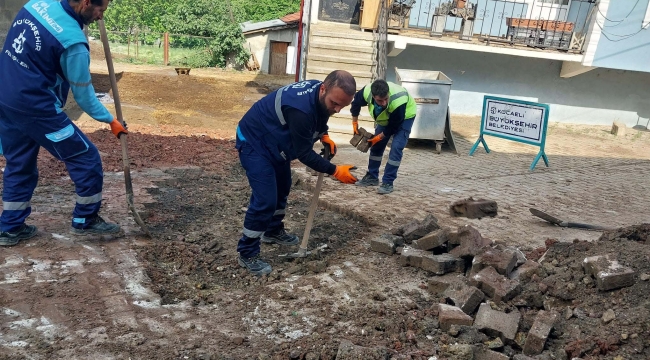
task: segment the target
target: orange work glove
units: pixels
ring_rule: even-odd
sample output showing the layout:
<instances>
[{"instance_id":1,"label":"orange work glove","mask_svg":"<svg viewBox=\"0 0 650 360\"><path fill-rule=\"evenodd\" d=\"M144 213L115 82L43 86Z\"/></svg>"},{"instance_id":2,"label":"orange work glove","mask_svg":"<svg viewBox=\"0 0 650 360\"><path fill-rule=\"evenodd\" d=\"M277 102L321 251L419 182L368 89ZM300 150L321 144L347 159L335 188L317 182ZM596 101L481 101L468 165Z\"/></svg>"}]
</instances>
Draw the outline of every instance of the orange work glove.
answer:
<instances>
[{"instance_id":1,"label":"orange work glove","mask_svg":"<svg viewBox=\"0 0 650 360\"><path fill-rule=\"evenodd\" d=\"M371 146L373 146L379 142L385 138L383 137L385 137L383 133L378 133L380 134L376 135L372 138L367 141L371 143Z\"/></svg>"},{"instance_id":2,"label":"orange work glove","mask_svg":"<svg viewBox=\"0 0 650 360\"><path fill-rule=\"evenodd\" d=\"M338 165L337 164L335 173L333 175L336 179L344 183L349 184L353 184L358 180L355 176L351 174L350 170L352 169L356 169L357 168L352 165Z\"/></svg>"},{"instance_id":3,"label":"orange work glove","mask_svg":"<svg viewBox=\"0 0 650 360\"><path fill-rule=\"evenodd\" d=\"M335 143L331 139L328 134L324 134L321 138L321 143L322 141L323 145L328 145L330 149L330 159L336 155L337 149L337 147Z\"/></svg>"},{"instance_id":4,"label":"orange work glove","mask_svg":"<svg viewBox=\"0 0 650 360\"><path fill-rule=\"evenodd\" d=\"M110 124L111 130L114 135L119 139L121 133L122 134L128 134L128 132L126 128L121 124L119 120L115 118Z\"/></svg>"},{"instance_id":5,"label":"orange work glove","mask_svg":"<svg viewBox=\"0 0 650 360\"><path fill-rule=\"evenodd\" d=\"M353 127L353 130L354 134L359 134L358 127L358 121L354 121L354 119L352 123Z\"/></svg>"}]
</instances>

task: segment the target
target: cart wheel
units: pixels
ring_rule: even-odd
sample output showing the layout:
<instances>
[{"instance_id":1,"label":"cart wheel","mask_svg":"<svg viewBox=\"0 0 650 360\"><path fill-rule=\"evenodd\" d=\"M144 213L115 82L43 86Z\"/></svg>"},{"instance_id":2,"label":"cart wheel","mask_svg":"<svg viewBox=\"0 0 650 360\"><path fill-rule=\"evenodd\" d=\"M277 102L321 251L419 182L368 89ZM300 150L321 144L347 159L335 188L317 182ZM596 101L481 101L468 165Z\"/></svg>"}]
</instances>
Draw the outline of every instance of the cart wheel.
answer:
<instances>
[{"instance_id":1,"label":"cart wheel","mask_svg":"<svg viewBox=\"0 0 650 360\"><path fill-rule=\"evenodd\" d=\"M436 141L436 150L437 154L441 154L442 146L442 142L440 142Z\"/></svg>"}]
</instances>

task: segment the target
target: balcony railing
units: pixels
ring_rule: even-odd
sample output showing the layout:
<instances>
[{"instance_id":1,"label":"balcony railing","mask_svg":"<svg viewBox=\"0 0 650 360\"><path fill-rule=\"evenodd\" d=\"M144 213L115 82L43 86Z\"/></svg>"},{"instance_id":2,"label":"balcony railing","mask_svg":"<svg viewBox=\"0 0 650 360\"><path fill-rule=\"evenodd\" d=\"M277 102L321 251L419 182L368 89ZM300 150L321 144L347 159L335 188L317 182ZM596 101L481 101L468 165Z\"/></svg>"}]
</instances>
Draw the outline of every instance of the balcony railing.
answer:
<instances>
[{"instance_id":1,"label":"balcony railing","mask_svg":"<svg viewBox=\"0 0 650 360\"><path fill-rule=\"evenodd\" d=\"M490 44L490 42L579 53L583 53L586 34L590 23L595 16L596 7L595 0L468 0L393 0L389 10L389 29L406 30L424 33L434 37L451 36L468 41L481 41Z\"/></svg>"}]
</instances>

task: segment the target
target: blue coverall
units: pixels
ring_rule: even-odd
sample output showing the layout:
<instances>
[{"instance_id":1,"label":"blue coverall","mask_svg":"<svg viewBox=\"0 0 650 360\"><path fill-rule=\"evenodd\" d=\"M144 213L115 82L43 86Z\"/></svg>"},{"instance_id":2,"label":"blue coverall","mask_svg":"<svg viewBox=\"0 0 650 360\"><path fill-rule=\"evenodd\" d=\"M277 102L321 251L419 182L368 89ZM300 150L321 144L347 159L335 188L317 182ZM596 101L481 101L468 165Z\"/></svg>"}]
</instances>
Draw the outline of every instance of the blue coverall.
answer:
<instances>
[{"instance_id":1,"label":"blue coverall","mask_svg":"<svg viewBox=\"0 0 650 360\"><path fill-rule=\"evenodd\" d=\"M75 183L76 203L73 213L72 226L76 228L85 228L90 220L97 216L102 200L103 175L101 159L96 148L62 110L66 102L69 89L82 110L98 121L110 123L114 118L96 98L89 71L90 59L87 40L82 30L84 21L74 12L67 0L31 0L19 11L8 33L0 58L0 70L2 86L0 86L0 138L6 163L3 181L3 210L0 219L0 231L12 232L19 229L31 212L31 198L38 181L37 156L41 146L65 163L71 179Z\"/></svg>"}]
</instances>

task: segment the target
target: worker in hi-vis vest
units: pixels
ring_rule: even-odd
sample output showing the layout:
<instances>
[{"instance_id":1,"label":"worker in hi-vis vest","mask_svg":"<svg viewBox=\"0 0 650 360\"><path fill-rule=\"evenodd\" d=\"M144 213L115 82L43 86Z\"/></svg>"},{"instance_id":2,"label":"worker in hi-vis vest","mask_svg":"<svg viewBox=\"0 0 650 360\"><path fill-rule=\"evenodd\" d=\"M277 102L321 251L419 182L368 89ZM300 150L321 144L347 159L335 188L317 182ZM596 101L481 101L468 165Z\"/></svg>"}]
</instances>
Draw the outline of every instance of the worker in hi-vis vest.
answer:
<instances>
[{"instance_id":1,"label":"worker in hi-vis vest","mask_svg":"<svg viewBox=\"0 0 650 360\"><path fill-rule=\"evenodd\" d=\"M375 136L368 140L371 144L367 174L356 184L360 186L379 186L379 171L384 151L391 137L393 137L388 160L382 178L382 182L377 191L380 194L390 194L393 190L393 184L396 178L406 144L415 119L416 111L416 105L415 101L402 86L379 79L357 92L351 104L351 111L354 133L358 135L358 117L362 106L368 106L369 113L375 121Z\"/></svg>"}]
</instances>

